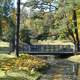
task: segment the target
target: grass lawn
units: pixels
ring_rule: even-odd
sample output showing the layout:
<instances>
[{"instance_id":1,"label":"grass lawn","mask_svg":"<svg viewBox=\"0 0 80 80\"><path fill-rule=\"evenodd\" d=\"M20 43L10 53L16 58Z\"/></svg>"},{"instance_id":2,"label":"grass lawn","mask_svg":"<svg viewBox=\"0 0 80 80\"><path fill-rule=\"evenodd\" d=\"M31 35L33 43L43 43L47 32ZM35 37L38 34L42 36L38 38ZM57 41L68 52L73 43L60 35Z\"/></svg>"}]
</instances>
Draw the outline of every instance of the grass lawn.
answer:
<instances>
[{"instance_id":1,"label":"grass lawn","mask_svg":"<svg viewBox=\"0 0 80 80\"><path fill-rule=\"evenodd\" d=\"M6 42L0 41L0 47L9 47L9 42Z\"/></svg>"}]
</instances>

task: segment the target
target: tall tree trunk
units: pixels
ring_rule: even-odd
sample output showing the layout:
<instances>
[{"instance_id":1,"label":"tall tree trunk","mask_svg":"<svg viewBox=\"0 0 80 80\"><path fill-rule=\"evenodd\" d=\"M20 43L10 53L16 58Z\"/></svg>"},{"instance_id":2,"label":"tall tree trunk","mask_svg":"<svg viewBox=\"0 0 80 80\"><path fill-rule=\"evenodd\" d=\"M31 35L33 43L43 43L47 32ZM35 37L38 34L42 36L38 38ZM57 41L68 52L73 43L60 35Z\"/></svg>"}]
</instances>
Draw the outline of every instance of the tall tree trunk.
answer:
<instances>
[{"instance_id":1,"label":"tall tree trunk","mask_svg":"<svg viewBox=\"0 0 80 80\"><path fill-rule=\"evenodd\" d=\"M77 21L76 10L73 10L73 22L75 29L76 39L76 43L77 51L79 51L79 39L78 32Z\"/></svg>"},{"instance_id":2,"label":"tall tree trunk","mask_svg":"<svg viewBox=\"0 0 80 80\"><path fill-rule=\"evenodd\" d=\"M76 42L74 34L72 30L70 29L69 24L67 24L67 28L70 35L73 39L74 44L76 44Z\"/></svg>"},{"instance_id":3,"label":"tall tree trunk","mask_svg":"<svg viewBox=\"0 0 80 80\"><path fill-rule=\"evenodd\" d=\"M17 0L17 22L16 35L16 55L18 58L19 54L19 33L20 21L20 0Z\"/></svg>"},{"instance_id":4,"label":"tall tree trunk","mask_svg":"<svg viewBox=\"0 0 80 80\"><path fill-rule=\"evenodd\" d=\"M71 26L69 22L68 18L66 14L66 12L64 12L64 15L66 19L66 23L68 32L71 37L72 37L74 44L76 44L76 40L73 32L71 28L69 27Z\"/></svg>"},{"instance_id":5,"label":"tall tree trunk","mask_svg":"<svg viewBox=\"0 0 80 80\"><path fill-rule=\"evenodd\" d=\"M9 45L10 43L10 49L9 54L14 51L15 51L15 37L14 37L10 40ZM14 34L14 36L15 36L15 35Z\"/></svg>"},{"instance_id":6,"label":"tall tree trunk","mask_svg":"<svg viewBox=\"0 0 80 80\"><path fill-rule=\"evenodd\" d=\"M2 32L1 21L0 22L0 41L2 38Z\"/></svg>"},{"instance_id":7,"label":"tall tree trunk","mask_svg":"<svg viewBox=\"0 0 80 80\"><path fill-rule=\"evenodd\" d=\"M0 41L2 38L2 28L1 25L2 27L1 23L1 19L2 19L0 14Z\"/></svg>"},{"instance_id":8,"label":"tall tree trunk","mask_svg":"<svg viewBox=\"0 0 80 80\"><path fill-rule=\"evenodd\" d=\"M14 51L15 51L15 28L16 26L11 17L10 16L7 20L9 24L9 39L10 49L9 54Z\"/></svg>"}]
</instances>

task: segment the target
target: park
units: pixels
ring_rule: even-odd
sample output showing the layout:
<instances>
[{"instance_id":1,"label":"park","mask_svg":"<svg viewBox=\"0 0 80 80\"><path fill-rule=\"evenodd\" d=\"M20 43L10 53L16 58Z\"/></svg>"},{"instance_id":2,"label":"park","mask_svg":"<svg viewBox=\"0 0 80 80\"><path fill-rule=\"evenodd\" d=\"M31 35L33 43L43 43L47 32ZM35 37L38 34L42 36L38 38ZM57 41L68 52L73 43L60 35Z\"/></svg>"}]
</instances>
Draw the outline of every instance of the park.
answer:
<instances>
[{"instance_id":1,"label":"park","mask_svg":"<svg viewBox=\"0 0 80 80\"><path fill-rule=\"evenodd\" d=\"M80 80L80 26L80 1L78 0L0 0L0 80Z\"/></svg>"}]
</instances>

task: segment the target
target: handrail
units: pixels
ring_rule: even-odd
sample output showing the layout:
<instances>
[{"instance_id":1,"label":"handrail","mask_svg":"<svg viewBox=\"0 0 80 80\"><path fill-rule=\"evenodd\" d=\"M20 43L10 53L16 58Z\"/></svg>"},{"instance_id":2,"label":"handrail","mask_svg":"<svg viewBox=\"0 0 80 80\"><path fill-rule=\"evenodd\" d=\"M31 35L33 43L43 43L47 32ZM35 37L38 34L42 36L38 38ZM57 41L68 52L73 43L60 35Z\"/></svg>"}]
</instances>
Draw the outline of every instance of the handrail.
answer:
<instances>
[{"instance_id":1,"label":"handrail","mask_svg":"<svg viewBox=\"0 0 80 80\"><path fill-rule=\"evenodd\" d=\"M21 43L22 47L23 48L25 48L23 50L28 52L31 53L75 53L75 45L29 45L25 43Z\"/></svg>"}]
</instances>

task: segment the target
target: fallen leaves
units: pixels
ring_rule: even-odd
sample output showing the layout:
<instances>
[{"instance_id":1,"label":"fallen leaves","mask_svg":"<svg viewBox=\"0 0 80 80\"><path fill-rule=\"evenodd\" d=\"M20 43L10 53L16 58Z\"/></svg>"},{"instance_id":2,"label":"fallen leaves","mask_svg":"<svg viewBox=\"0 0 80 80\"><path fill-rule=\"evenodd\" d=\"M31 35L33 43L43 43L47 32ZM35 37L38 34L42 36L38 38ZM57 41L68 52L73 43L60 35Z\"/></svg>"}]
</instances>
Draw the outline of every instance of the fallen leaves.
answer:
<instances>
[{"instance_id":1,"label":"fallen leaves","mask_svg":"<svg viewBox=\"0 0 80 80\"><path fill-rule=\"evenodd\" d=\"M48 63L46 61L36 57L28 55L22 55L18 58L13 58L7 59L3 61L0 62L0 68L5 71L14 70L26 70L26 71L30 70L30 71L34 69L34 70L38 70L48 66Z\"/></svg>"}]
</instances>

